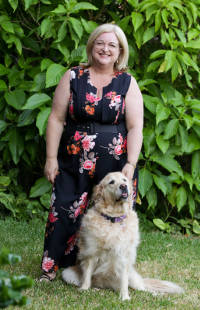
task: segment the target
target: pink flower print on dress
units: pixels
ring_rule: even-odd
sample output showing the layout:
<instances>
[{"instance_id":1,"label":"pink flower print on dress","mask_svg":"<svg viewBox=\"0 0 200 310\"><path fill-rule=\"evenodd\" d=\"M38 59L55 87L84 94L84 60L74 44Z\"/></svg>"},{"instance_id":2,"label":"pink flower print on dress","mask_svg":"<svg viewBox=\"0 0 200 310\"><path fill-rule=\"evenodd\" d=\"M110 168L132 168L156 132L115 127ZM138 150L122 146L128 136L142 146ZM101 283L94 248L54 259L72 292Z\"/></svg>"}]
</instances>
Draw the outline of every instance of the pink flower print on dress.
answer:
<instances>
[{"instance_id":1,"label":"pink flower print on dress","mask_svg":"<svg viewBox=\"0 0 200 310\"><path fill-rule=\"evenodd\" d=\"M69 107L69 111L70 115L73 115L74 112L74 108L72 103L70 103Z\"/></svg>"},{"instance_id":2,"label":"pink flower print on dress","mask_svg":"<svg viewBox=\"0 0 200 310\"><path fill-rule=\"evenodd\" d=\"M114 151L116 155L121 155L123 153L121 145L117 145L116 147L115 145Z\"/></svg>"},{"instance_id":3,"label":"pink flower print on dress","mask_svg":"<svg viewBox=\"0 0 200 310\"><path fill-rule=\"evenodd\" d=\"M109 99L111 99L113 92L111 91L107 93L106 92L105 97L107 97ZM116 93L115 91L114 93Z\"/></svg>"},{"instance_id":4,"label":"pink flower print on dress","mask_svg":"<svg viewBox=\"0 0 200 310\"><path fill-rule=\"evenodd\" d=\"M86 100L91 103L93 103L97 102L101 100L101 98L97 97L96 94L90 93L86 93Z\"/></svg>"},{"instance_id":5,"label":"pink flower print on dress","mask_svg":"<svg viewBox=\"0 0 200 310\"><path fill-rule=\"evenodd\" d=\"M81 139L82 137L78 131L76 131L74 136L74 140L77 141Z\"/></svg>"},{"instance_id":6,"label":"pink flower print on dress","mask_svg":"<svg viewBox=\"0 0 200 310\"><path fill-rule=\"evenodd\" d=\"M87 198L88 194L89 193L85 192L81 195L80 199L82 204L83 203L86 203L87 202Z\"/></svg>"},{"instance_id":7,"label":"pink flower print on dress","mask_svg":"<svg viewBox=\"0 0 200 310\"><path fill-rule=\"evenodd\" d=\"M77 237L75 233L74 235L73 235L68 239L67 244L67 249L65 251L65 255L69 254L74 248L74 247L76 243Z\"/></svg>"},{"instance_id":8,"label":"pink flower print on dress","mask_svg":"<svg viewBox=\"0 0 200 310\"><path fill-rule=\"evenodd\" d=\"M94 152L91 151L91 149L93 149L95 145L95 142L92 140L95 140L97 136L98 135L85 135L85 137L81 140L83 152L82 155L79 160L80 164L79 171L80 173L84 173L84 170L87 170L90 177L92 178L94 175L96 164L97 157L96 157Z\"/></svg>"},{"instance_id":9,"label":"pink flower print on dress","mask_svg":"<svg viewBox=\"0 0 200 310\"><path fill-rule=\"evenodd\" d=\"M116 92L111 92L113 91L106 93L105 96L107 99L111 99L110 102L109 106L112 110L113 107L115 107L115 111L118 111L120 107L121 99L121 95L117 95Z\"/></svg>"},{"instance_id":10,"label":"pink flower print on dress","mask_svg":"<svg viewBox=\"0 0 200 310\"><path fill-rule=\"evenodd\" d=\"M113 141L112 145L110 142L108 145L108 150L109 154L113 155L116 160L119 160L120 158L119 156L124 153L126 153L126 148L124 148L124 145L126 138L125 136L124 140L122 136L119 132L118 137L119 138L115 137L114 136L112 143Z\"/></svg>"},{"instance_id":11,"label":"pink flower print on dress","mask_svg":"<svg viewBox=\"0 0 200 310\"><path fill-rule=\"evenodd\" d=\"M85 151L89 152L90 150L94 148L95 144L96 143L91 141L95 138L92 136L88 136L87 134L84 138L83 140L82 138L82 146L84 150Z\"/></svg>"},{"instance_id":12,"label":"pink flower print on dress","mask_svg":"<svg viewBox=\"0 0 200 310\"><path fill-rule=\"evenodd\" d=\"M46 272L50 272L48 271L51 270L54 265L54 260L49 257L45 256L43 259L42 265L42 269Z\"/></svg>"},{"instance_id":13,"label":"pink flower print on dress","mask_svg":"<svg viewBox=\"0 0 200 310\"><path fill-rule=\"evenodd\" d=\"M48 218L49 222L52 223L56 222L56 221L59 219L55 216L59 214L56 212L55 211L55 207L51 207Z\"/></svg>"},{"instance_id":14,"label":"pink flower print on dress","mask_svg":"<svg viewBox=\"0 0 200 310\"><path fill-rule=\"evenodd\" d=\"M84 192L79 199L79 200L74 201L72 207L71 205L68 211L69 215L69 217L75 222L77 217L81 214L83 214L85 209L87 205L87 197L88 193L86 192Z\"/></svg>"},{"instance_id":15,"label":"pink flower print on dress","mask_svg":"<svg viewBox=\"0 0 200 310\"><path fill-rule=\"evenodd\" d=\"M87 170L91 170L93 166L93 162L90 160L86 160L83 164L83 168Z\"/></svg>"}]
</instances>

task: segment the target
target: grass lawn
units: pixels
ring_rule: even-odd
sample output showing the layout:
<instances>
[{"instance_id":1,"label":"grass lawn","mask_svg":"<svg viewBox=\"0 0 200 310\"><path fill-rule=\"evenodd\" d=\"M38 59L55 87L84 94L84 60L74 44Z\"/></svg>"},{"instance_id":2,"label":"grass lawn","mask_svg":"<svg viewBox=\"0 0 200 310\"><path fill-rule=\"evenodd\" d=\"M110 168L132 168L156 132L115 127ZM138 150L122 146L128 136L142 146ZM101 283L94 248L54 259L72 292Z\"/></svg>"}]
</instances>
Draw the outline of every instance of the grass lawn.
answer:
<instances>
[{"instance_id":1,"label":"grass lawn","mask_svg":"<svg viewBox=\"0 0 200 310\"><path fill-rule=\"evenodd\" d=\"M0 246L5 246L9 249L11 253L21 255L23 261L13 266L5 266L4 268L14 274L19 275L23 274L31 276L34 280L34 286L23 293L31 298L31 304L23 308L9 306L8 309L56 310L68 309L85 310L95 309L102 310L119 309L134 310L139 309L143 310L154 309L178 309L183 310L196 309L200 309L200 238L194 236L186 237L180 234L170 235L157 231L141 232L141 243L139 247L136 268L145 277L161 278L159 279L174 281L185 289L185 293L182 295L153 296L149 293L130 290L131 300L123 302L119 299L119 293L108 290L91 289L85 292L80 292L76 287L67 285L62 281L60 273L54 282L48 283L39 283L38 279L40 275L40 263L43 246L43 237L45 224L39 221L32 221L29 223L19 222L9 218L5 220L0 220Z\"/></svg>"}]
</instances>

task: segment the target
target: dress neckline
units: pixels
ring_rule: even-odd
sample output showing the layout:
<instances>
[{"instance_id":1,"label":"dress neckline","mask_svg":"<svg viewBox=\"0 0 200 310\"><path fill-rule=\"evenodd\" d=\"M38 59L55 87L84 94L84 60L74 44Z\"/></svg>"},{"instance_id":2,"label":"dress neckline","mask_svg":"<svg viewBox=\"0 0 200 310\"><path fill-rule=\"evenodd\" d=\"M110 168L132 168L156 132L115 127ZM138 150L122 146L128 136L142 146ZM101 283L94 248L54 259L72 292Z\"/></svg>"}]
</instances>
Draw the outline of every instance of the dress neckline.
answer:
<instances>
[{"instance_id":1,"label":"dress neckline","mask_svg":"<svg viewBox=\"0 0 200 310\"><path fill-rule=\"evenodd\" d=\"M91 80L91 76L89 68L87 70L88 77L88 81L91 86L96 89L96 93L99 91L97 90L101 90L94 85L93 84ZM114 79L117 77L116 73L115 71L114 75L111 80L108 84L102 87L102 95L103 97L104 89L105 89L109 87L111 85L112 85Z\"/></svg>"}]
</instances>

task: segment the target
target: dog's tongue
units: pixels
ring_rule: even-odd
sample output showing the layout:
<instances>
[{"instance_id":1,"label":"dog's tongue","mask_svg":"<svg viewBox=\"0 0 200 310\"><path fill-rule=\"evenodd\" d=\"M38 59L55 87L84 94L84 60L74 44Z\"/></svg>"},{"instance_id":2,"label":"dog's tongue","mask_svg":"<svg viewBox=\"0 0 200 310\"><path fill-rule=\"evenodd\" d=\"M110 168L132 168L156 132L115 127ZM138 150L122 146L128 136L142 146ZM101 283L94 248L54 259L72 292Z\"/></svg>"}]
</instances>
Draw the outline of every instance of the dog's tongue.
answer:
<instances>
[{"instance_id":1,"label":"dog's tongue","mask_svg":"<svg viewBox=\"0 0 200 310\"><path fill-rule=\"evenodd\" d=\"M123 194L122 192L122 197L125 198L129 197L128 196L128 193L124 192Z\"/></svg>"}]
</instances>

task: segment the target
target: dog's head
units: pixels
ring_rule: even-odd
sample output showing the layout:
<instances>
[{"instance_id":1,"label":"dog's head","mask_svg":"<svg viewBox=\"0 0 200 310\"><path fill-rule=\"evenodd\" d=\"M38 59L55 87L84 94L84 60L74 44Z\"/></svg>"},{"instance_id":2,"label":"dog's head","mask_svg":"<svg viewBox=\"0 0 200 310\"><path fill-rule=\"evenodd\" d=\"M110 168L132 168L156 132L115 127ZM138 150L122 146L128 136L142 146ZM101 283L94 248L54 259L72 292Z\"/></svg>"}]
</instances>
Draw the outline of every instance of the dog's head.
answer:
<instances>
[{"instance_id":1,"label":"dog's head","mask_svg":"<svg viewBox=\"0 0 200 310\"><path fill-rule=\"evenodd\" d=\"M95 188L93 194L93 200L97 208L101 208L101 212L112 213L109 215L118 214L116 215L127 213L128 209L132 208L132 186L130 181L120 172L114 172L106 175L99 184Z\"/></svg>"}]
</instances>

